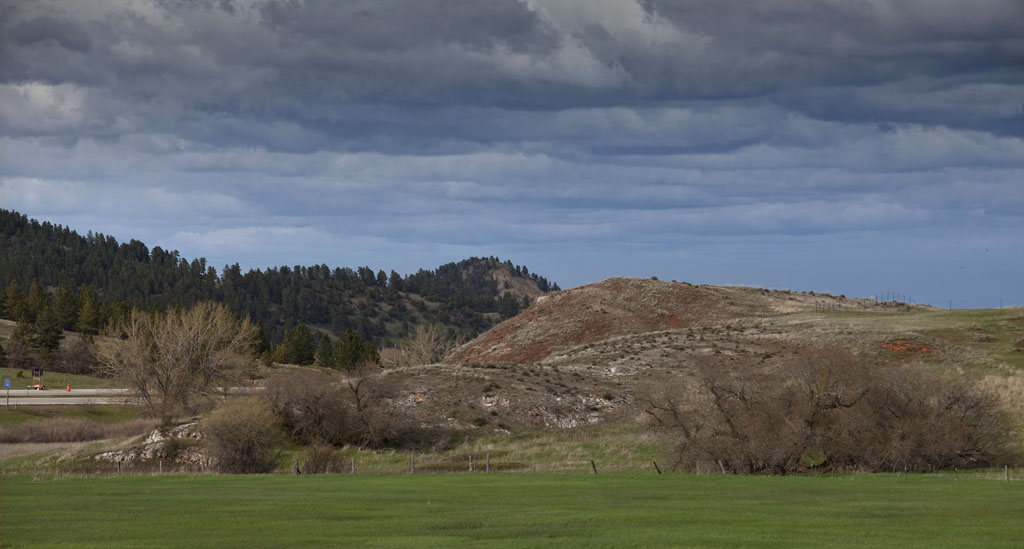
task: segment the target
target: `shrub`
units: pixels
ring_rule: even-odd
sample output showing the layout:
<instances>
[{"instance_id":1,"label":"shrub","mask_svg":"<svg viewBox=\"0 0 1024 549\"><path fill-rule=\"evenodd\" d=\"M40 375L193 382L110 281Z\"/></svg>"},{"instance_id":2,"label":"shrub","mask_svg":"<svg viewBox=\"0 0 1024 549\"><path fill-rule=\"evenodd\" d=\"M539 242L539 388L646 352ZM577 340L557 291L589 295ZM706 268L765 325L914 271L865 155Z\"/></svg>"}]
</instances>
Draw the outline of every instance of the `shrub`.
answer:
<instances>
[{"instance_id":1,"label":"shrub","mask_svg":"<svg viewBox=\"0 0 1024 549\"><path fill-rule=\"evenodd\" d=\"M347 390L336 377L314 371L300 371L272 377L268 382L266 396L273 411L281 420L287 431L296 439L304 444L323 445L342 445L351 441L353 428L350 416L349 406L345 399Z\"/></svg>"},{"instance_id":2,"label":"shrub","mask_svg":"<svg viewBox=\"0 0 1024 549\"><path fill-rule=\"evenodd\" d=\"M393 379L374 367L344 377L309 371L301 371L278 376L268 381L266 399L289 433L299 441L306 444L339 446L349 444L375 448L415 447L445 439L445 433L439 430L420 429L393 398L397 390Z\"/></svg>"},{"instance_id":3,"label":"shrub","mask_svg":"<svg viewBox=\"0 0 1024 549\"><path fill-rule=\"evenodd\" d=\"M162 446L163 458L173 462L185 451L189 448L197 445L198 441L189 438L173 437L173 436L164 440Z\"/></svg>"},{"instance_id":4,"label":"shrub","mask_svg":"<svg viewBox=\"0 0 1024 549\"><path fill-rule=\"evenodd\" d=\"M349 462L338 452L333 447L327 446L311 446L306 450L302 464L301 471L305 474L313 474L336 473L348 470Z\"/></svg>"},{"instance_id":5,"label":"shrub","mask_svg":"<svg viewBox=\"0 0 1024 549\"><path fill-rule=\"evenodd\" d=\"M285 441L279 422L270 407L264 400L257 398L247 398L226 402L207 415L201 422L201 428L209 443L209 455L215 462L218 471L226 473L267 473L272 471L280 457L282 447Z\"/></svg>"},{"instance_id":6,"label":"shrub","mask_svg":"<svg viewBox=\"0 0 1024 549\"><path fill-rule=\"evenodd\" d=\"M790 364L774 372L728 371L723 364L706 363L698 367L696 384L651 390L644 398L646 412L676 440L675 466L686 470L740 473L786 473L814 469L839 469L856 468L873 471L927 471L955 467L964 468L991 465L1008 450L1008 420L996 397L961 379L943 378L932 372L905 367L879 366L857 361L853 356L838 351L819 353L802 362Z\"/></svg>"}]
</instances>

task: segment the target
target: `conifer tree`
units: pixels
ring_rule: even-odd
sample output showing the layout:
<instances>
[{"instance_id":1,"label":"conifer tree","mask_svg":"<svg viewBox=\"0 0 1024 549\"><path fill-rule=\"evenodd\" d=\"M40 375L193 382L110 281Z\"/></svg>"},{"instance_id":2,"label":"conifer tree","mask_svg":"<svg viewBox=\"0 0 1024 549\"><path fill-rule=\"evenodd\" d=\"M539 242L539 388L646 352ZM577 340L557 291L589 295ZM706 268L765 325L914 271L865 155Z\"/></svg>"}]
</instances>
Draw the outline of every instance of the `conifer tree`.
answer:
<instances>
[{"instance_id":1,"label":"conifer tree","mask_svg":"<svg viewBox=\"0 0 1024 549\"><path fill-rule=\"evenodd\" d=\"M305 365L309 365L313 363L315 358L315 351L311 333L308 327L304 324L298 324L285 332L282 344L284 348L285 362L294 364Z\"/></svg>"},{"instance_id":2,"label":"conifer tree","mask_svg":"<svg viewBox=\"0 0 1024 549\"><path fill-rule=\"evenodd\" d=\"M78 319L78 304L75 294L67 284L61 284L54 299L53 308L62 329L65 330L73 330Z\"/></svg>"},{"instance_id":3,"label":"conifer tree","mask_svg":"<svg viewBox=\"0 0 1024 549\"><path fill-rule=\"evenodd\" d=\"M58 317L52 306L48 304L38 313L34 326L35 338L38 351L47 363L51 363L54 355L58 348L63 337L63 331Z\"/></svg>"},{"instance_id":4,"label":"conifer tree","mask_svg":"<svg viewBox=\"0 0 1024 549\"><path fill-rule=\"evenodd\" d=\"M100 320L99 311L97 307L92 293L89 288L82 286L79 293L80 306L78 312L76 326L79 332L86 335L93 335L98 333L100 326Z\"/></svg>"},{"instance_id":5,"label":"conifer tree","mask_svg":"<svg viewBox=\"0 0 1024 549\"><path fill-rule=\"evenodd\" d=\"M335 351L335 345L329 336L325 335L321 337L316 353L314 364L317 366L327 368L336 368Z\"/></svg>"},{"instance_id":6,"label":"conifer tree","mask_svg":"<svg viewBox=\"0 0 1024 549\"><path fill-rule=\"evenodd\" d=\"M26 310L27 318L30 322L34 322L43 309L49 304L49 300L47 294L42 288L37 279L33 279L31 283L29 293L26 302Z\"/></svg>"},{"instance_id":7,"label":"conifer tree","mask_svg":"<svg viewBox=\"0 0 1024 549\"><path fill-rule=\"evenodd\" d=\"M26 314L25 307L25 303L26 297L16 279L12 279L7 288L4 298L6 319L17 320Z\"/></svg>"}]
</instances>

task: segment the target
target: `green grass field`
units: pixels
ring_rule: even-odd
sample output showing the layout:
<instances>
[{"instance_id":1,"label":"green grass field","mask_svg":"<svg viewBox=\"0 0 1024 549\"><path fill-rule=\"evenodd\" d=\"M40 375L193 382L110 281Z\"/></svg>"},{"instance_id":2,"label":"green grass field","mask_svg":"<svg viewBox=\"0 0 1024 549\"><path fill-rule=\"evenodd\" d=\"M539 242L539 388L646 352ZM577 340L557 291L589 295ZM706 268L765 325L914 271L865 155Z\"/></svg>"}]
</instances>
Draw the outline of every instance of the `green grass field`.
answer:
<instances>
[{"instance_id":1,"label":"green grass field","mask_svg":"<svg viewBox=\"0 0 1024 549\"><path fill-rule=\"evenodd\" d=\"M299 546L322 545L386 546L640 546L725 545L734 546L1020 546L1024 537L1024 483L964 476L957 481L952 475L872 475L805 477L771 477L616 475L443 474L407 476L156 476L67 478L0 476L0 546Z\"/></svg>"},{"instance_id":2,"label":"green grass field","mask_svg":"<svg viewBox=\"0 0 1024 549\"><path fill-rule=\"evenodd\" d=\"M113 380L91 376L76 375L50 371L44 369L43 384L48 387L48 391L39 394L44 396L48 393L56 394L60 389L65 389L67 384L71 384L72 388L79 389L106 388L117 387ZM11 390L25 389L32 384L31 370L22 370L11 368L0 368L0 379L5 378L11 380ZM20 371L23 377L17 376ZM0 385L0 391L2 391L2 385Z\"/></svg>"},{"instance_id":3,"label":"green grass field","mask_svg":"<svg viewBox=\"0 0 1024 549\"><path fill-rule=\"evenodd\" d=\"M8 408L2 407L4 401L0 400L0 426L18 424L26 421L60 417L65 418L80 418L105 423L114 423L131 420L144 416L144 410L139 407L99 404L76 406L25 406Z\"/></svg>"}]
</instances>

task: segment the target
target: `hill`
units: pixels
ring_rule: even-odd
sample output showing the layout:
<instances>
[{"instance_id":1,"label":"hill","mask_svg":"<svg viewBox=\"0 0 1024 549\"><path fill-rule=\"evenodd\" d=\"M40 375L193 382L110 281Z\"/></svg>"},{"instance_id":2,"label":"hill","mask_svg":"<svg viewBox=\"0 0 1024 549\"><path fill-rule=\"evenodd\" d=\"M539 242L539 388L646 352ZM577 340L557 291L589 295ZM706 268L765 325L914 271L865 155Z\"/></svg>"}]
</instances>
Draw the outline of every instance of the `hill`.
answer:
<instances>
[{"instance_id":1,"label":"hill","mask_svg":"<svg viewBox=\"0 0 1024 549\"><path fill-rule=\"evenodd\" d=\"M1024 317L1020 309L980 310L947 310L917 305L808 293L726 286L705 286L652 280L615 278L542 296L527 310L455 349L442 363L388 373L402 382L409 403L425 421L437 420L502 429L507 426L566 428L637 418L639 400L653 388L691 382L701 369L767 375L803 362L820 360L828 349L842 349L864 363L922 368L942 377L951 373L979 382L1013 402L1024 400Z\"/></svg>"},{"instance_id":2,"label":"hill","mask_svg":"<svg viewBox=\"0 0 1024 549\"><path fill-rule=\"evenodd\" d=\"M186 259L179 252L149 247L136 239L121 244L112 236L89 232L84 237L64 226L33 220L14 211L0 210L0 281L12 295L25 294L36 280L46 293L75 296L69 308L81 306L82 288L99 302L101 320L108 319L129 306L146 309L186 306L205 299L225 303L231 310L261 323L272 341L279 341L287 327L303 323L339 337L348 329L377 344L409 336L418 324L438 323L463 336L472 337L524 308L532 299L559 286L525 268L494 257L468 259L406 275L363 267L330 268L326 265L280 267L242 271L238 264L224 266L219 272L203 258ZM0 317L18 320L15 309L0 302ZM66 311L64 329L73 329L75 311Z\"/></svg>"},{"instance_id":3,"label":"hill","mask_svg":"<svg viewBox=\"0 0 1024 549\"><path fill-rule=\"evenodd\" d=\"M604 281L543 296L526 312L497 326L455 351L448 359L456 363L497 363L528 364L540 361L557 352L583 345L594 344L616 337L710 325L726 321L767 317L810 308L845 311L908 309L924 310L924 307L893 303L883 304L868 300L740 287L711 286L643 279L613 278Z\"/></svg>"}]
</instances>

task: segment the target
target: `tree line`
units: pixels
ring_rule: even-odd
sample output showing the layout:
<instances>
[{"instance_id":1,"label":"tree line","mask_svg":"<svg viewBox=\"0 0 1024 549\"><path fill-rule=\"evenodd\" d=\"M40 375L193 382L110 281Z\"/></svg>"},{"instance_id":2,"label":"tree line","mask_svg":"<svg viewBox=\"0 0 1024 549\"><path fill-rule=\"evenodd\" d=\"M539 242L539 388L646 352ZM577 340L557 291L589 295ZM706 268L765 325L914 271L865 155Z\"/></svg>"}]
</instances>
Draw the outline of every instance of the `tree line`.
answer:
<instances>
[{"instance_id":1,"label":"tree line","mask_svg":"<svg viewBox=\"0 0 1024 549\"><path fill-rule=\"evenodd\" d=\"M529 305L529 298L513 294L496 282L492 272L499 269L531 282L542 292L560 289L557 285L523 267L494 257L472 258L403 276L393 270L388 273L368 267L284 266L243 271L238 264L224 266L219 272L203 258L189 259L158 246L151 249L137 239L119 243L113 236L90 232L83 236L65 226L34 220L16 212L0 209L0 284L8 285L0 317L21 321L20 291L30 303L29 320L44 330L54 315L62 328L94 333L131 310L168 310L206 301L223 302L231 311L261 327L270 342L282 342L287 331L303 323L341 339L350 331L376 345L409 337L419 325L439 324L452 329L461 337L474 336ZM47 311L39 297L44 293L53 299L53 311Z\"/></svg>"}]
</instances>

